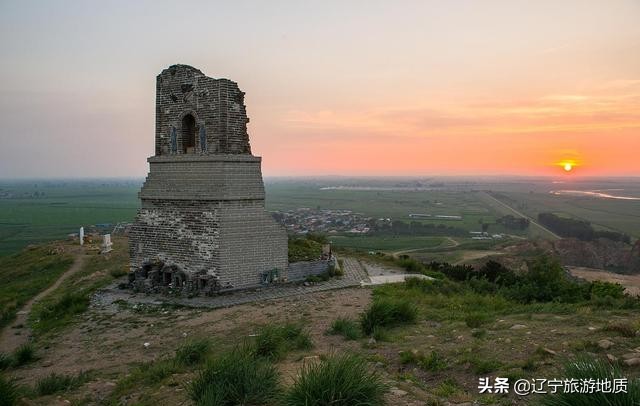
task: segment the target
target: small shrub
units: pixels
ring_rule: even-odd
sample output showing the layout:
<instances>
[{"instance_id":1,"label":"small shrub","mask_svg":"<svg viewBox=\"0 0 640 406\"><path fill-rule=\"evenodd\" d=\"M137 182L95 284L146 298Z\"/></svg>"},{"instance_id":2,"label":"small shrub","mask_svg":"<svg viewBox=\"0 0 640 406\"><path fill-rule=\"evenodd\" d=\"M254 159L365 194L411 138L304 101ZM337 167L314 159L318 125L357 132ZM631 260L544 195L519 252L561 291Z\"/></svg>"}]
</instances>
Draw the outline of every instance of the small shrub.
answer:
<instances>
[{"instance_id":1,"label":"small shrub","mask_svg":"<svg viewBox=\"0 0 640 406\"><path fill-rule=\"evenodd\" d=\"M367 311L361 317L360 322L363 332L368 335L372 334L376 327L388 327L396 325L414 323L417 319L418 312L417 307L407 300L403 299L392 299L387 298L383 299L375 299Z\"/></svg>"},{"instance_id":2,"label":"small shrub","mask_svg":"<svg viewBox=\"0 0 640 406\"><path fill-rule=\"evenodd\" d=\"M397 265L403 268L406 272L411 273L421 273L425 271L425 267L422 263L417 260L406 255L402 255L400 258L395 261Z\"/></svg>"},{"instance_id":3,"label":"small shrub","mask_svg":"<svg viewBox=\"0 0 640 406\"><path fill-rule=\"evenodd\" d=\"M13 354L13 366L21 366L27 364L36 360L35 351L33 345L29 343L25 343L16 349Z\"/></svg>"},{"instance_id":4,"label":"small shrub","mask_svg":"<svg viewBox=\"0 0 640 406\"><path fill-rule=\"evenodd\" d=\"M82 373L77 376L60 375L52 372L51 374L42 378L38 379L35 386L35 390L38 396L44 396L72 389L82 384L86 379L86 375Z\"/></svg>"},{"instance_id":5,"label":"small shrub","mask_svg":"<svg viewBox=\"0 0 640 406\"><path fill-rule=\"evenodd\" d=\"M319 259L322 254L322 243L306 238L289 238L288 243L288 259L290 263L302 261L313 261Z\"/></svg>"},{"instance_id":6,"label":"small shrub","mask_svg":"<svg viewBox=\"0 0 640 406\"><path fill-rule=\"evenodd\" d=\"M554 301L562 303L575 303L589 299L590 284L576 282L567 278L564 270L558 261L546 256L541 256L529 266L529 270L522 276L518 280L513 286L506 287L501 290L503 294L512 299L521 303L542 302L547 302Z\"/></svg>"},{"instance_id":7,"label":"small shrub","mask_svg":"<svg viewBox=\"0 0 640 406\"><path fill-rule=\"evenodd\" d=\"M489 314L476 312L474 313L468 314L465 318L465 322L468 327L473 328L478 328L484 324L488 323L490 320Z\"/></svg>"},{"instance_id":8,"label":"small shrub","mask_svg":"<svg viewBox=\"0 0 640 406\"><path fill-rule=\"evenodd\" d=\"M191 383L188 388L189 397L199 406L264 405L273 404L280 395L281 391L277 369L267 359L254 357L251 350L245 348L238 348L217 358L208 364Z\"/></svg>"},{"instance_id":9,"label":"small shrub","mask_svg":"<svg viewBox=\"0 0 640 406\"><path fill-rule=\"evenodd\" d=\"M186 366L192 366L201 363L205 359L210 347L210 341L205 339L201 339L188 342L179 347L176 351L176 362Z\"/></svg>"},{"instance_id":10,"label":"small shrub","mask_svg":"<svg viewBox=\"0 0 640 406\"><path fill-rule=\"evenodd\" d=\"M563 406L572 405L589 406L612 405L620 406L625 405L635 405L640 404L640 381L633 379L628 379L627 393L608 393L596 392L592 393L562 392L546 395L540 398L541 404L545 406ZM620 367L602 360L591 357L582 357L576 360L566 362L564 366L564 374L566 379L575 379L579 380L584 379L600 381L624 378Z\"/></svg>"},{"instance_id":11,"label":"small shrub","mask_svg":"<svg viewBox=\"0 0 640 406\"><path fill-rule=\"evenodd\" d=\"M12 381L5 377L0 374L0 406L11 406L15 405L18 399L19 395L19 390L16 384Z\"/></svg>"},{"instance_id":12,"label":"small shrub","mask_svg":"<svg viewBox=\"0 0 640 406\"><path fill-rule=\"evenodd\" d=\"M384 394L387 388L380 376L374 371L370 371L365 361L358 357L351 355L334 355L321 362L308 364L303 367L300 374L286 395L283 404L289 406L297 406L301 405L312 406L330 405L335 406L366 405L373 406L384 405Z\"/></svg>"},{"instance_id":13,"label":"small shrub","mask_svg":"<svg viewBox=\"0 0 640 406\"><path fill-rule=\"evenodd\" d=\"M625 297L624 286L617 283L613 283L604 281L593 281L590 285L590 294L592 299L597 298L602 298L609 297L615 299L621 299Z\"/></svg>"},{"instance_id":14,"label":"small shrub","mask_svg":"<svg viewBox=\"0 0 640 406\"><path fill-rule=\"evenodd\" d=\"M339 262L338 266L330 265L329 270L327 272L330 278L331 277L339 277L337 278L344 276L344 272L342 266Z\"/></svg>"},{"instance_id":15,"label":"small shrub","mask_svg":"<svg viewBox=\"0 0 640 406\"><path fill-rule=\"evenodd\" d=\"M324 234L320 233L307 233L306 235L306 239L312 241L316 242L320 244L327 244L330 242L329 241L328 237Z\"/></svg>"},{"instance_id":16,"label":"small shrub","mask_svg":"<svg viewBox=\"0 0 640 406\"><path fill-rule=\"evenodd\" d=\"M308 333L300 326L291 323L280 326L272 325L266 325L260 329L255 339L254 351L257 356L264 357L274 360L281 359L288 350L292 349L301 350L311 348L313 344Z\"/></svg>"},{"instance_id":17,"label":"small shrub","mask_svg":"<svg viewBox=\"0 0 640 406\"><path fill-rule=\"evenodd\" d=\"M498 285L503 286L508 286L512 285L516 283L518 279L517 275L511 270L503 265L493 260L489 260L484 266L482 266L478 272L478 277L485 278L489 281Z\"/></svg>"},{"instance_id":18,"label":"small shrub","mask_svg":"<svg viewBox=\"0 0 640 406\"><path fill-rule=\"evenodd\" d=\"M328 333L334 335L339 335L343 336L346 340L355 340L360 338L361 334L360 327L357 322L350 319L344 318L339 318L334 320Z\"/></svg>"}]
</instances>

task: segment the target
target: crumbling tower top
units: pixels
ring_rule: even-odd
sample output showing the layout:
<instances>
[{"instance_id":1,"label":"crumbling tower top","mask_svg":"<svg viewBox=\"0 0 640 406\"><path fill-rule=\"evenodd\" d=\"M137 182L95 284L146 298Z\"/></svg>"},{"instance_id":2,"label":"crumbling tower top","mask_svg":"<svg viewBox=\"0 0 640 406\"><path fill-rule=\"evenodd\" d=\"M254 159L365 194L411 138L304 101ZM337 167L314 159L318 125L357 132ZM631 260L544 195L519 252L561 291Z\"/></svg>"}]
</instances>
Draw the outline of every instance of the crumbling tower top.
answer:
<instances>
[{"instance_id":1,"label":"crumbling tower top","mask_svg":"<svg viewBox=\"0 0 640 406\"><path fill-rule=\"evenodd\" d=\"M244 102L244 94L235 82L225 79L216 79L205 76L201 71L191 66L179 64L170 66L157 76L156 101L156 132L155 136L156 156L195 154L203 155L218 154L251 154L247 127L248 119Z\"/></svg>"}]
</instances>

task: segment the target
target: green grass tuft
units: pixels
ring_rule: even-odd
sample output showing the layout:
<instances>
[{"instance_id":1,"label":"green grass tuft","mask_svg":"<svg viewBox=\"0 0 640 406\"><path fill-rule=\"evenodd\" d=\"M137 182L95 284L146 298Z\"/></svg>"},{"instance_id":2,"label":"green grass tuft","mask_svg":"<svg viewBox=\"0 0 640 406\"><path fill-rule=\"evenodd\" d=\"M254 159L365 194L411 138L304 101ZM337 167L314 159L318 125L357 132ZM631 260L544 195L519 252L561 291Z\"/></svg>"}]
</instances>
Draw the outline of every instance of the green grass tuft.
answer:
<instances>
[{"instance_id":1,"label":"green grass tuft","mask_svg":"<svg viewBox=\"0 0 640 406\"><path fill-rule=\"evenodd\" d=\"M458 384L454 379L448 378L433 389L433 394L440 397L447 398L460 392L462 390Z\"/></svg>"},{"instance_id":2,"label":"green grass tuft","mask_svg":"<svg viewBox=\"0 0 640 406\"><path fill-rule=\"evenodd\" d=\"M35 386L35 390L39 397L69 390L77 387L86 381L86 374L81 373L77 376L60 375L52 372L51 374L42 378L38 379Z\"/></svg>"},{"instance_id":3,"label":"green grass tuft","mask_svg":"<svg viewBox=\"0 0 640 406\"><path fill-rule=\"evenodd\" d=\"M12 357L8 354L3 352L0 352L0 371L3 370L8 369L13 363Z\"/></svg>"},{"instance_id":4,"label":"green grass tuft","mask_svg":"<svg viewBox=\"0 0 640 406\"><path fill-rule=\"evenodd\" d=\"M38 321L35 325L36 330L40 333L56 329L65 324L75 315L82 313L88 309L90 302L89 296L87 292L67 292L55 301L41 308L37 314Z\"/></svg>"},{"instance_id":5,"label":"green grass tuft","mask_svg":"<svg viewBox=\"0 0 640 406\"><path fill-rule=\"evenodd\" d=\"M51 254L52 245L45 245L32 249L26 249L18 253L0 258L0 268L2 272L0 276L0 329L15 319L16 313L27 301L52 284L72 263L72 257L68 254Z\"/></svg>"},{"instance_id":6,"label":"green grass tuft","mask_svg":"<svg viewBox=\"0 0 640 406\"><path fill-rule=\"evenodd\" d=\"M36 360L35 347L30 343L23 344L15 350L12 357L14 366L21 366L32 362Z\"/></svg>"},{"instance_id":7,"label":"green grass tuft","mask_svg":"<svg viewBox=\"0 0 640 406\"><path fill-rule=\"evenodd\" d=\"M11 406L15 405L18 399L19 395L19 389L15 383L4 376L0 375L0 406Z\"/></svg>"},{"instance_id":8,"label":"green grass tuft","mask_svg":"<svg viewBox=\"0 0 640 406\"><path fill-rule=\"evenodd\" d=\"M172 359L161 359L159 360L143 363L133 372L131 376L137 378L135 379L147 385L155 385L179 370L176 362Z\"/></svg>"},{"instance_id":9,"label":"green grass tuft","mask_svg":"<svg viewBox=\"0 0 640 406\"><path fill-rule=\"evenodd\" d=\"M360 322L363 332L368 335L371 335L377 327L391 327L396 325L416 323L418 315L417 307L408 300L402 299L380 298L376 298L369 308L361 317Z\"/></svg>"},{"instance_id":10,"label":"green grass tuft","mask_svg":"<svg viewBox=\"0 0 640 406\"><path fill-rule=\"evenodd\" d=\"M274 404L281 394L281 391L277 369L265 358L256 358L249 348L237 348L236 349L219 357L208 363L204 370L200 372L188 387L189 397L199 406L263 405Z\"/></svg>"},{"instance_id":11,"label":"green grass tuft","mask_svg":"<svg viewBox=\"0 0 640 406\"><path fill-rule=\"evenodd\" d=\"M286 395L283 404L289 406L299 405L314 406L328 405L337 406L348 406L352 405L375 406L384 404L384 393L388 390L380 376L375 372L370 371L365 361L358 357L351 355L333 355L323 361L305 365L300 374Z\"/></svg>"},{"instance_id":12,"label":"green grass tuft","mask_svg":"<svg viewBox=\"0 0 640 406\"><path fill-rule=\"evenodd\" d=\"M493 372L499 369L502 365L501 361L490 359L485 359L477 357L473 357L470 361L473 371L477 375L481 375Z\"/></svg>"},{"instance_id":13,"label":"green grass tuft","mask_svg":"<svg viewBox=\"0 0 640 406\"><path fill-rule=\"evenodd\" d=\"M287 352L293 349L298 350L310 349L313 345L308 332L298 325L289 323L281 326L275 325L267 325L262 327L255 338L254 351L257 356L264 357L273 360L281 359Z\"/></svg>"},{"instance_id":14,"label":"green grass tuft","mask_svg":"<svg viewBox=\"0 0 640 406\"><path fill-rule=\"evenodd\" d=\"M487 335L487 330L483 329L473 329L471 333L472 337L479 339L482 339L486 337Z\"/></svg>"},{"instance_id":15,"label":"green grass tuft","mask_svg":"<svg viewBox=\"0 0 640 406\"><path fill-rule=\"evenodd\" d=\"M330 329L328 330L328 334L337 335L341 335L347 340L355 340L360 339L362 335L359 324L353 320L341 317L334 320L332 324Z\"/></svg>"},{"instance_id":16,"label":"green grass tuft","mask_svg":"<svg viewBox=\"0 0 640 406\"><path fill-rule=\"evenodd\" d=\"M438 352L434 351L426 355L419 351L413 350L415 351L402 351L400 354L400 360L402 364L414 364L426 371L436 372L447 368L448 366L447 362Z\"/></svg>"},{"instance_id":17,"label":"green grass tuft","mask_svg":"<svg viewBox=\"0 0 640 406\"><path fill-rule=\"evenodd\" d=\"M191 366L199 364L204 361L210 349L211 344L209 340L205 339L199 339L197 340L190 341L180 346L176 351L176 362L185 366Z\"/></svg>"},{"instance_id":18,"label":"green grass tuft","mask_svg":"<svg viewBox=\"0 0 640 406\"><path fill-rule=\"evenodd\" d=\"M616 406L636 405L640 404L640 382L635 379L628 379L627 393L561 393L546 395L540 398L540 403L545 406L599 406L603 405ZM618 365L613 365L606 361L591 357L582 357L575 360L566 362L564 366L564 373L566 378L580 379L607 380L612 381L613 379L624 378L622 371Z\"/></svg>"}]
</instances>

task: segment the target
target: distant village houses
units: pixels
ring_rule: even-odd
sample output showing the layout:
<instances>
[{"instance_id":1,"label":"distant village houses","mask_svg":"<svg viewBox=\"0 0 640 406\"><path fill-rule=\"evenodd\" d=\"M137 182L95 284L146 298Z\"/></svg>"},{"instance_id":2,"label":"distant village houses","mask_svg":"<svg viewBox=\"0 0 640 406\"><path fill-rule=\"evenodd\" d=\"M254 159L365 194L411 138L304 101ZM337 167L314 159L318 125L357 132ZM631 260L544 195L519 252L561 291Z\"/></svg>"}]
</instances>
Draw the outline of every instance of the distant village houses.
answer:
<instances>
[{"instance_id":1,"label":"distant village houses","mask_svg":"<svg viewBox=\"0 0 640 406\"><path fill-rule=\"evenodd\" d=\"M389 219L381 219L377 220L349 210L314 209L308 208L299 208L299 209L284 211L277 211L272 213L273 217L280 223L285 226L288 232L297 234L316 233L325 233L329 234L344 233L364 234L370 232L377 222L382 221L392 221Z\"/></svg>"}]
</instances>

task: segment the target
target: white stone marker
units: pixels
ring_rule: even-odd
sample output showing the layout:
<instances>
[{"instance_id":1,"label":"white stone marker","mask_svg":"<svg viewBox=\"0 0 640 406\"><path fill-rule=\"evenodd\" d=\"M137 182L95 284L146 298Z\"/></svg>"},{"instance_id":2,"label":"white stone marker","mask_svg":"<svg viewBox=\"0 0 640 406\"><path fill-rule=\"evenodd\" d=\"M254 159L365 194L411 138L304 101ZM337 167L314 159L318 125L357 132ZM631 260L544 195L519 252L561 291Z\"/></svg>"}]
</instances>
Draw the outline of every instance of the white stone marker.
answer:
<instances>
[{"instance_id":1,"label":"white stone marker","mask_svg":"<svg viewBox=\"0 0 640 406\"><path fill-rule=\"evenodd\" d=\"M80 227L79 234L79 238L80 246L83 246L84 242L84 228L82 227Z\"/></svg>"},{"instance_id":2,"label":"white stone marker","mask_svg":"<svg viewBox=\"0 0 640 406\"><path fill-rule=\"evenodd\" d=\"M107 253L111 251L112 251L112 245L113 245L111 241L110 234L107 234L103 235L103 240L102 249L101 253Z\"/></svg>"}]
</instances>

